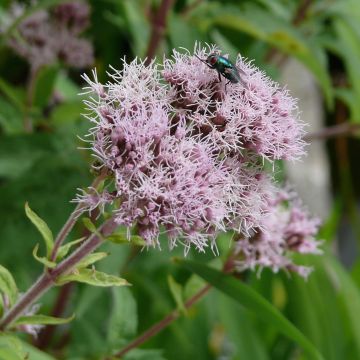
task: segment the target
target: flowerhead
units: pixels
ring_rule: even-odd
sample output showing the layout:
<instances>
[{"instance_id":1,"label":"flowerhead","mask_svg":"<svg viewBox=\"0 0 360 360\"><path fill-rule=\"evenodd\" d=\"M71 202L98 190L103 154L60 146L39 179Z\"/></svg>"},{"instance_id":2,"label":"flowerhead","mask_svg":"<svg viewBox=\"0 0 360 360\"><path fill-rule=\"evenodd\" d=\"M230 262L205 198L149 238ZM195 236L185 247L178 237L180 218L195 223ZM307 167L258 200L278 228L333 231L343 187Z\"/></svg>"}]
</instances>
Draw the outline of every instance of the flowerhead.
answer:
<instances>
[{"instance_id":1,"label":"flowerhead","mask_svg":"<svg viewBox=\"0 0 360 360\"><path fill-rule=\"evenodd\" d=\"M35 12L20 22L17 28L19 34L17 37L11 36L8 44L17 54L27 60L31 66L32 71L37 71L40 67L54 63L58 60L62 61L69 66L81 68L87 67L93 63L93 49L91 43L87 40L80 38L79 35L85 30L89 23L90 9L87 3L82 1L76 1L58 5L49 10L40 10ZM13 2L8 14L7 24L8 28L15 21L24 14L26 7Z\"/></svg>"},{"instance_id":2,"label":"flowerhead","mask_svg":"<svg viewBox=\"0 0 360 360\"><path fill-rule=\"evenodd\" d=\"M84 91L90 97L85 101L88 111L86 116L93 125L89 133L91 148L102 169L109 173L111 179L101 194L93 192L79 196L78 200L90 209L116 204L111 210L117 223L128 228L135 228L149 246L160 246L159 234L166 233L171 248L183 243L186 253L192 245L202 252L209 246L216 251L216 237L219 232L234 230L245 243L249 243L255 232L271 234L276 216L280 217L282 232L290 249L317 251L311 242L316 226L299 246L293 237L300 234L288 218L285 222L281 213L274 210L273 202L279 192L262 166L264 159L295 159L303 153L303 144L301 137L303 126L298 120L296 101L290 97L287 91L281 88L253 66L238 57L236 64L244 79L236 84L218 83L218 73L198 60L218 50L214 47L202 48L195 46L195 56L189 53L181 54L175 51L172 59L165 59L162 67L152 62L149 66L136 59L129 64L124 61L122 70L113 69L109 75L111 80L105 84L99 83L95 70L92 77L84 76L88 84ZM299 229L302 215L304 224L310 218L294 208L291 213L298 221ZM268 266L276 270L278 258L274 258L267 263L258 262L254 266ZM285 258L284 252L278 252Z\"/></svg>"},{"instance_id":3,"label":"flowerhead","mask_svg":"<svg viewBox=\"0 0 360 360\"><path fill-rule=\"evenodd\" d=\"M238 260L236 265L239 270L249 269L253 270L257 268L260 272L264 267L270 267L275 273L282 269L296 272L306 278L312 270L312 267L301 266L294 264L291 258L292 254L298 253L307 254L321 254L322 252L319 248L320 242L315 240L321 220L311 217L295 193L291 191L279 190L273 193L268 199L268 206L266 215L262 218L263 224L262 229L254 229L253 233L248 236L241 236L236 243L235 248L240 260Z\"/></svg>"}]
</instances>

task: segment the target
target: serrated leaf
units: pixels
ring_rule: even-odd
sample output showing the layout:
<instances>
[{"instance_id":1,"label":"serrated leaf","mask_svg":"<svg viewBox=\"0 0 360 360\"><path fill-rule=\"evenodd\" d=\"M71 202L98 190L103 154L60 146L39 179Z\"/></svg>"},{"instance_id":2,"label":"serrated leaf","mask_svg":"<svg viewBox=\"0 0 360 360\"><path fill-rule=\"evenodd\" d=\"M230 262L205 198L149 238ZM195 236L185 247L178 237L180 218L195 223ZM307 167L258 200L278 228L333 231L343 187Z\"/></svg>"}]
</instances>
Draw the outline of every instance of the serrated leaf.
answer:
<instances>
[{"instance_id":1,"label":"serrated leaf","mask_svg":"<svg viewBox=\"0 0 360 360\"><path fill-rule=\"evenodd\" d=\"M39 246L39 244L35 244L37 245L35 246L32 253L34 258L39 262L43 264L45 267L49 268L53 268L57 265L56 262L51 261L49 260L45 257L38 256L37 253Z\"/></svg>"},{"instance_id":2,"label":"serrated leaf","mask_svg":"<svg viewBox=\"0 0 360 360\"><path fill-rule=\"evenodd\" d=\"M173 297L177 306L177 309L186 315L187 313L186 307L185 307L183 299L183 289L181 285L176 282L174 278L170 275L168 275L168 279L167 277L169 287Z\"/></svg>"},{"instance_id":3,"label":"serrated leaf","mask_svg":"<svg viewBox=\"0 0 360 360\"><path fill-rule=\"evenodd\" d=\"M87 238L85 237L81 237L81 238L74 240L66 244L61 246L58 251L57 256L57 260L59 260L65 257L68 253L71 248L75 245L85 240Z\"/></svg>"},{"instance_id":4,"label":"serrated leaf","mask_svg":"<svg viewBox=\"0 0 360 360\"><path fill-rule=\"evenodd\" d=\"M94 264L96 262L101 260L109 255L108 253L104 252L97 252L90 254L87 256L77 264L76 268L78 269L85 268L90 265Z\"/></svg>"},{"instance_id":5,"label":"serrated leaf","mask_svg":"<svg viewBox=\"0 0 360 360\"><path fill-rule=\"evenodd\" d=\"M35 212L31 210L27 202L26 201L25 207L25 211L27 216L30 220L36 227L41 234L45 242L47 253L47 257L49 257L53 248L54 241L53 239L53 235L51 231L44 220L41 219Z\"/></svg>"},{"instance_id":6,"label":"serrated leaf","mask_svg":"<svg viewBox=\"0 0 360 360\"><path fill-rule=\"evenodd\" d=\"M20 316L13 324L13 326L26 325L57 325L69 323L71 321L75 318L75 314L67 318L58 318L56 317L39 314L38 315Z\"/></svg>"},{"instance_id":7,"label":"serrated leaf","mask_svg":"<svg viewBox=\"0 0 360 360\"><path fill-rule=\"evenodd\" d=\"M56 284L61 285L73 281L84 283L95 286L107 287L116 286L121 286L130 285L126 280L119 277L101 272L96 270L90 269L81 269L71 274L61 276L57 279Z\"/></svg>"},{"instance_id":8,"label":"serrated leaf","mask_svg":"<svg viewBox=\"0 0 360 360\"><path fill-rule=\"evenodd\" d=\"M146 246L146 243L144 239L137 235L131 235L129 240L126 234L116 232L108 236L104 239L107 240L116 244L126 244L130 243L134 245L141 246Z\"/></svg>"},{"instance_id":9,"label":"serrated leaf","mask_svg":"<svg viewBox=\"0 0 360 360\"><path fill-rule=\"evenodd\" d=\"M179 260L179 262L184 264L188 269L202 277L212 285L241 304L245 307L253 312L262 320L267 322L283 334L297 343L314 359L323 360L323 357L316 348L301 331L282 315L280 311L277 309L252 288L231 276L210 268L205 265L191 261Z\"/></svg>"},{"instance_id":10,"label":"serrated leaf","mask_svg":"<svg viewBox=\"0 0 360 360\"><path fill-rule=\"evenodd\" d=\"M4 267L0 264L0 292L6 295L8 298L10 305L14 304L18 296L18 290L14 279L10 272Z\"/></svg>"}]
</instances>

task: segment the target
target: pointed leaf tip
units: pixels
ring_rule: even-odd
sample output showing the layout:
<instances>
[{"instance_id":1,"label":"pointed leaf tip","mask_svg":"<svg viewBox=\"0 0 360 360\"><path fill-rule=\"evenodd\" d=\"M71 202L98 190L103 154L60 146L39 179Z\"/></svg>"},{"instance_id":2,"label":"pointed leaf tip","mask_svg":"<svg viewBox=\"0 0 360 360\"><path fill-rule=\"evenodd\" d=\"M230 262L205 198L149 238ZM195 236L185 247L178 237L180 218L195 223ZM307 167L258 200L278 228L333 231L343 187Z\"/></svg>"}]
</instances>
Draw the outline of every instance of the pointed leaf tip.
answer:
<instances>
[{"instance_id":1,"label":"pointed leaf tip","mask_svg":"<svg viewBox=\"0 0 360 360\"><path fill-rule=\"evenodd\" d=\"M39 314L35 315L23 316L14 322L14 326L23 325L57 325L69 323L71 321L75 318L75 314L67 318L58 318L56 317Z\"/></svg>"},{"instance_id":2,"label":"pointed leaf tip","mask_svg":"<svg viewBox=\"0 0 360 360\"><path fill-rule=\"evenodd\" d=\"M130 284L125 279L112 275L108 274L92 269L82 268L71 274L60 276L57 280L57 285L62 285L68 282L75 281L83 283L86 283L90 285L103 287L120 286L129 286Z\"/></svg>"},{"instance_id":3,"label":"pointed leaf tip","mask_svg":"<svg viewBox=\"0 0 360 360\"><path fill-rule=\"evenodd\" d=\"M54 243L53 236L53 235L50 229L44 220L41 219L29 206L28 202L26 202L25 205L25 211L26 215L35 226L41 234L45 242L46 247L47 251L47 256L49 257L53 248Z\"/></svg>"},{"instance_id":4,"label":"pointed leaf tip","mask_svg":"<svg viewBox=\"0 0 360 360\"><path fill-rule=\"evenodd\" d=\"M32 253L34 258L39 262L43 264L45 267L49 268L53 268L57 265L56 262L51 261L49 260L45 257L38 256L37 253L39 246L39 244L35 244L37 245L35 246Z\"/></svg>"}]
</instances>

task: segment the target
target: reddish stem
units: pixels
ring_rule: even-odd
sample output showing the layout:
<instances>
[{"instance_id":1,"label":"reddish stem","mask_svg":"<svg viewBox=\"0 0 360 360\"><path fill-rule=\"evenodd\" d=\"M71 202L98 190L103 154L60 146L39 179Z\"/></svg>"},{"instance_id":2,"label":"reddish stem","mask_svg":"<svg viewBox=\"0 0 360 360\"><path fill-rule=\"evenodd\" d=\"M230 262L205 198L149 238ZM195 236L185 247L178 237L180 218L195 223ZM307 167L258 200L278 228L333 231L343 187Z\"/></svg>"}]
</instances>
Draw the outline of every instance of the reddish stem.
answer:
<instances>
[{"instance_id":1,"label":"reddish stem","mask_svg":"<svg viewBox=\"0 0 360 360\"><path fill-rule=\"evenodd\" d=\"M158 48L159 44L163 37L166 29L166 21L167 15L172 5L173 0L162 0L162 1L152 23L152 30L150 39L146 55L146 60L144 64L149 65L152 60L155 56L157 48Z\"/></svg>"},{"instance_id":2,"label":"reddish stem","mask_svg":"<svg viewBox=\"0 0 360 360\"><path fill-rule=\"evenodd\" d=\"M137 347L145 342L150 338L156 335L180 316L180 312L178 310L174 310L160 321L152 326L141 335L133 341L131 342L119 352L112 356L112 358L119 358L121 357L131 350ZM211 285L207 284L206 286L201 289L201 290L188 300L185 304L185 308L187 309L189 308L203 297L211 289Z\"/></svg>"},{"instance_id":3,"label":"reddish stem","mask_svg":"<svg viewBox=\"0 0 360 360\"><path fill-rule=\"evenodd\" d=\"M155 324L138 337L131 342L125 347L117 353L110 358L114 358L120 357L124 355L131 350L137 347L145 342L149 339L157 334L174 321L180 316L180 312L178 310L174 310L157 323ZM211 288L211 284L207 284L194 295L186 301L184 305L187 310L189 308L201 299L208 293ZM223 267L223 272L228 274L232 272L234 268L234 255L230 254Z\"/></svg>"},{"instance_id":4,"label":"reddish stem","mask_svg":"<svg viewBox=\"0 0 360 360\"><path fill-rule=\"evenodd\" d=\"M57 253L60 247L67 237L69 233L72 229L76 223L78 219L82 213L83 212L81 203L79 203L71 214L70 216L60 231L58 235L55 240L53 249L50 258L51 262L56 260ZM93 183L90 186L90 188L96 188L99 184L106 176L106 172L103 172L98 176L94 179Z\"/></svg>"},{"instance_id":5,"label":"reddish stem","mask_svg":"<svg viewBox=\"0 0 360 360\"><path fill-rule=\"evenodd\" d=\"M60 263L53 269L47 269L38 279L33 285L20 299L4 316L1 320L0 325L0 331L5 329L19 317L39 298L48 290L56 284L56 281L59 276L69 273L77 264L81 260L97 248L102 243L102 236L108 236L117 226L111 218L99 228L100 236L93 234L76 250L67 258Z\"/></svg>"},{"instance_id":6,"label":"reddish stem","mask_svg":"<svg viewBox=\"0 0 360 360\"><path fill-rule=\"evenodd\" d=\"M336 125L329 127L327 127L323 129L318 132L311 133L306 135L304 138L305 141L309 141L321 139L325 139L347 135L356 133L356 132L360 131L360 124L356 123L357 124L353 123L346 122L344 123L340 123Z\"/></svg>"},{"instance_id":7,"label":"reddish stem","mask_svg":"<svg viewBox=\"0 0 360 360\"><path fill-rule=\"evenodd\" d=\"M52 310L51 315L55 317L61 317L65 310L74 287L74 283L68 283L63 286L60 290L57 297L55 304ZM43 328L39 334L38 338L36 339L35 344L38 348L43 349L47 348L52 338L56 328L56 325L48 325ZM99 213L98 209L96 209L91 212L90 220L94 223ZM91 233L85 226L82 234L84 238L90 237ZM98 184L100 176L93 182L95 188ZM74 210L73 214L75 214L81 209L77 210L79 206ZM65 227L69 221L63 226ZM73 220L76 221L77 218ZM69 219L72 217L71 215Z\"/></svg>"},{"instance_id":8,"label":"reddish stem","mask_svg":"<svg viewBox=\"0 0 360 360\"><path fill-rule=\"evenodd\" d=\"M62 286L57 297L56 302L50 315L56 317L61 317L65 310L68 303L69 298L74 287L74 283L68 283ZM43 349L47 348L52 338L56 328L56 325L48 325L43 329L42 329L35 344L39 349Z\"/></svg>"}]
</instances>

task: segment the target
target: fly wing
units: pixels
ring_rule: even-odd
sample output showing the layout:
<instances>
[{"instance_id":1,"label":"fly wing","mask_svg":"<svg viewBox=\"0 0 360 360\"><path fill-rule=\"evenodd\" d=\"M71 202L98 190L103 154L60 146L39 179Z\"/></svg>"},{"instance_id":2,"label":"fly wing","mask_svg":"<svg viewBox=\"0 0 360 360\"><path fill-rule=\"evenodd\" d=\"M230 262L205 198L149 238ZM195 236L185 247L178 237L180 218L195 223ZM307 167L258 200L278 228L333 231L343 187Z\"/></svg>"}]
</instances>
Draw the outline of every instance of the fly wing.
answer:
<instances>
[{"instance_id":1,"label":"fly wing","mask_svg":"<svg viewBox=\"0 0 360 360\"><path fill-rule=\"evenodd\" d=\"M239 74L236 68L235 67L231 68L229 67L224 69L224 76L232 83L236 83L241 82L241 79Z\"/></svg>"},{"instance_id":2,"label":"fly wing","mask_svg":"<svg viewBox=\"0 0 360 360\"><path fill-rule=\"evenodd\" d=\"M246 73L242 70L234 66L233 68L226 68L224 71L225 74L223 75L232 83L239 83L239 82L245 87L246 87L246 83L242 77L240 75L246 76Z\"/></svg>"}]
</instances>

